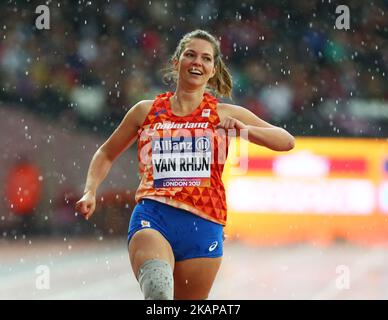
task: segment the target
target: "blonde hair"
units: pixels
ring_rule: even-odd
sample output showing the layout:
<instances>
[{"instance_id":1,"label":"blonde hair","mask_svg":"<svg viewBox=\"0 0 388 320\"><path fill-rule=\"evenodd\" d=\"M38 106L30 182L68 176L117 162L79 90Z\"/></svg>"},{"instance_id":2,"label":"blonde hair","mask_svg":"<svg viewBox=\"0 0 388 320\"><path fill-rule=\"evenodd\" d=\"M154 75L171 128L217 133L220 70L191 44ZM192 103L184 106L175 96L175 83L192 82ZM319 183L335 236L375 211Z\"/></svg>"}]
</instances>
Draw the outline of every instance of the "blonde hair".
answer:
<instances>
[{"instance_id":1,"label":"blonde hair","mask_svg":"<svg viewBox=\"0 0 388 320\"><path fill-rule=\"evenodd\" d=\"M164 82L167 83L173 82L176 83L178 75L176 71L173 66L173 61L179 59L187 44L187 43L193 39L200 39L205 40L212 44L214 52L214 64L216 69L216 73L213 77L209 79L208 83L208 87L214 90L218 95L225 96L231 98L232 86L232 78L225 64L222 59L220 46L220 42L212 35L206 31L199 29L186 34L180 41L174 53L170 59L167 67L164 69L165 73L163 77Z\"/></svg>"}]
</instances>

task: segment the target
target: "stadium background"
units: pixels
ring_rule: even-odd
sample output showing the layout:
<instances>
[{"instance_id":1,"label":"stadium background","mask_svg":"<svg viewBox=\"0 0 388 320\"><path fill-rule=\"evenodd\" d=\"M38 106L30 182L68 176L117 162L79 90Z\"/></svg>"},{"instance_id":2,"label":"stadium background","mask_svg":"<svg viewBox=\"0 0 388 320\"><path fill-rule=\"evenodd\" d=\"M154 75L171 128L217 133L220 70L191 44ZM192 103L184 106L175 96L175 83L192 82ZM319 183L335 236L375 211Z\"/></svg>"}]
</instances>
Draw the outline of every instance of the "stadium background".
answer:
<instances>
[{"instance_id":1,"label":"stadium background","mask_svg":"<svg viewBox=\"0 0 388 320\"><path fill-rule=\"evenodd\" d=\"M284 127L297 137L296 149L287 154L279 154L250 145L248 167L236 172L241 156L233 151L224 175L230 211L224 263L210 298L244 299L387 298L385 266L387 262L388 214L388 107L387 103L388 41L387 1L364 2L308 1L242 1L153 1L50 1L50 30L37 30L35 25L37 1L12 1L0 4L0 145L2 152L0 159L0 259L1 298L95 299L108 298L136 299L141 297L129 267L125 244L127 225L134 202L133 196L138 183L136 149L131 148L117 160L110 174L99 190L99 205L91 222L74 215L74 203L79 199L91 156L118 124L128 109L139 100L151 98L160 92L174 89L163 84L161 71L182 35L196 28L203 28L220 37L224 59L234 77L233 103L244 106L271 123ZM350 8L350 30L335 29L336 7L344 3ZM37 290L36 282L38 265L48 265L51 273L51 290ZM337 282L341 265L349 269L351 287L343 291Z\"/></svg>"}]
</instances>

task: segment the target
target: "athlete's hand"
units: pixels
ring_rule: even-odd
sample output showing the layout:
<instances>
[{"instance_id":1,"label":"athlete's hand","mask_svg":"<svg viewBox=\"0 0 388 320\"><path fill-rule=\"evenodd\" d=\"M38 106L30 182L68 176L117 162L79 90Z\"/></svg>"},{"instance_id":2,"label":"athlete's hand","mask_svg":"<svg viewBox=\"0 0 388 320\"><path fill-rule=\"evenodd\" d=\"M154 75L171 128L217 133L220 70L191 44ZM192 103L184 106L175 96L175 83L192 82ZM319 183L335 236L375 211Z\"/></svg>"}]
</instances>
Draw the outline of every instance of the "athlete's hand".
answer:
<instances>
[{"instance_id":1,"label":"athlete's hand","mask_svg":"<svg viewBox=\"0 0 388 320\"><path fill-rule=\"evenodd\" d=\"M88 220L94 212L96 205L96 199L95 194L94 194L90 191L89 191L84 194L80 200L76 202L75 208L76 212L81 214L86 218L84 219Z\"/></svg>"},{"instance_id":2,"label":"athlete's hand","mask_svg":"<svg viewBox=\"0 0 388 320\"><path fill-rule=\"evenodd\" d=\"M224 120L219 123L217 127L220 127L226 129L236 129L238 130L247 129L247 126L242 122L236 119L229 116L227 116Z\"/></svg>"}]
</instances>

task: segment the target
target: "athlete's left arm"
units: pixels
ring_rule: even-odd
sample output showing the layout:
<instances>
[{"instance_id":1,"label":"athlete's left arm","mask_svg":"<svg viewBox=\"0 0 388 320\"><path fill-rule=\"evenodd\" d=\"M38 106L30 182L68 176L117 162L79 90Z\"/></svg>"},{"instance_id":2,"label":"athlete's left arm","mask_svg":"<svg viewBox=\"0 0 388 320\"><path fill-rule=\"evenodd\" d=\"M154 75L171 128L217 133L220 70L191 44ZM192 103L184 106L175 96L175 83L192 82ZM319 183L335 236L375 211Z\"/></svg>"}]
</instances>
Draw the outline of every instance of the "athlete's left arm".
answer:
<instances>
[{"instance_id":1,"label":"athlete's left arm","mask_svg":"<svg viewBox=\"0 0 388 320\"><path fill-rule=\"evenodd\" d=\"M223 103L218 106L223 109L225 115L224 119L220 122L219 126L228 129L247 130L248 141L268 148L277 151L288 151L294 148L295 142L295 138L284 129L273 125L261 119L249 110L239 106Z\"/></svg>"}]
</instances>

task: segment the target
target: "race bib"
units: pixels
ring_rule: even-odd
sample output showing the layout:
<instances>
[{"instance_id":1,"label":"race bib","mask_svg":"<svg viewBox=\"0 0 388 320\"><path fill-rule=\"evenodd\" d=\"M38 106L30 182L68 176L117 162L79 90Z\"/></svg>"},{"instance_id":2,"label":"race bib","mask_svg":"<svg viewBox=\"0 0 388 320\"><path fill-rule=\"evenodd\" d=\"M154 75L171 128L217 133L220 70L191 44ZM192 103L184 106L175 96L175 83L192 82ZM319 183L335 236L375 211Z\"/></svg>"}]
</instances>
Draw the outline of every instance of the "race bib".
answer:
<instances>
[{"instance_id":1,"label":"race bib","mask_svg":"<svg viewBox=\"0 0 388 320\"><path fill-rule=\"evenodd\" d=\"M212 150L211 142L210 138L206 136L192 137L172 137L154 138L152 141L152 162L153 168L154 188L173 187L201 187L210 186Z\"/></svg>"}]
</instances>

